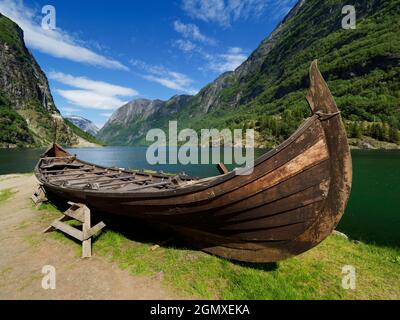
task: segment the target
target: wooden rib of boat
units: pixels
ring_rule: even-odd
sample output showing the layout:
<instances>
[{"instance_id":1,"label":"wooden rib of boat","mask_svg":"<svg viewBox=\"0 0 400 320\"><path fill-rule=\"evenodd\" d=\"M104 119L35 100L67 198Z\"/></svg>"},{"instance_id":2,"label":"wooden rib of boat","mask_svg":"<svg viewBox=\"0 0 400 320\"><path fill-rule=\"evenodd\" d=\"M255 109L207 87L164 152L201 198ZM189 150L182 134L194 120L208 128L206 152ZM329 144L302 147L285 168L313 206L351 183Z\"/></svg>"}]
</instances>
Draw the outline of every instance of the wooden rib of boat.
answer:
<instances>
[{"instance_id":1,"label":"wooden rib of boat","mask_svg":"<svg viewBox=\"0 0 400 320\"><path fill-rule=\"evenodd\" d=\"M170 228L200 249L213 254L230 259L251 262L274 262L302 253L317 245L331 234L343 214L350 191L352 176L351 156L342 119L328 87L314 60L310 69L310 87L307 99L313 113L289 139L254 162L254 171L248 175L238 175L236 170L212 178L198 179L180 175L150 174L103 167L84 162L69 154L55 143L38 162L35 173L47 192L71 201L83 203L92 208L111 213L131 216Z\"/></svg>"}]
</instances>

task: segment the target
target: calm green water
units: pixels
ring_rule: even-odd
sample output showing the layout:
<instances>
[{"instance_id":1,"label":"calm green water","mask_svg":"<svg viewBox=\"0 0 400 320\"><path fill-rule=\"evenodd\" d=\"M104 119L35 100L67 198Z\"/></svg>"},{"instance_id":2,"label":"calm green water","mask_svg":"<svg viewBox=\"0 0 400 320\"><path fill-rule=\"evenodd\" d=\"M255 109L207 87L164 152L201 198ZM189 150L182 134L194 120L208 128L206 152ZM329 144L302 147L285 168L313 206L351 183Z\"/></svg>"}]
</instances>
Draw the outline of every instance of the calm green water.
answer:
<instances>
[{"instance_id":1,"label":"calm green water","mask_svg":"<svg viewBox=\"0 0 400 320\"><path fill-rule=\"evenodd\" d=\"M368 242L374 242L381 245L400 246L400 151L365 151L357 150L352 152L353 158L353 187L350 199L345 213L337 229L347 234L352 238ZM102 165L129 168L160 170L167 172L185 172L189 175L203 177L219 174L214 165L164 165L152 166L147 164L145 156L146 152L146 147L105 147L98 148L69 149L69 152L77 154L80 159ZM15 173L23 173L32 171L40 155L44 150L33 149L15 150L0 149L0 174ZM260 155L264 150L257 150L255 154Z\"/></svg>"}]
</instances>

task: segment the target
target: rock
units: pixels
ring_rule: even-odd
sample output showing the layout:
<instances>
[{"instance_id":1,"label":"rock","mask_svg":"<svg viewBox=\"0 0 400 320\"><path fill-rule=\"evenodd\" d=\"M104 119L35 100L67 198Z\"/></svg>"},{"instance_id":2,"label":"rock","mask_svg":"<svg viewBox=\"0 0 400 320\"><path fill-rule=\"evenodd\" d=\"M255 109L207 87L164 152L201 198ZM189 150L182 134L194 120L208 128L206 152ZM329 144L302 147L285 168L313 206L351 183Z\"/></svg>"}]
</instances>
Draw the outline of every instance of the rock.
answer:
<instances>
[{"instance_id":1,"label":"rock","mask_svg":"<svg viewBox=\"0 0 400 320\"><path fill-rule=\"evenodd\" d=\"M24 146L47 146L53 139L54 134L52 128L54 127L53 116L57 116L58 142L68 145L72 145L78 142L77 137L65 123L55 105L49 86L47 78L32 54L25 46L23 30L18 25L8 18L0 13L0 107L8 110L18 122L17 124L13 119L17 131L25 130L28 134L21 134L15 137L12 143L19 147ZM15 128L3 128L4 132L1 132L2 136L7 136L8 132L5 130L11 130L15 133Z\"/></svg>"},{"instance_id":2,"label":"rock","mask_svg":"<svg viewBox=\"0 0 400 320\"><path fill-rule=\"evenodd\" d=\"M361 141L359 146L360 146L361 149L377 149L374 146L369 143L365 141Z\"/></svg>"},{"instance_id":3,"label":"rock","mask_svg":"<svg viewBox=\"0 0 400 320\"><path fill-rule=\"evenodd\" d=\"M145 138L148 130L152 129L159 128L158 120L162 119L171 118L179 112L183 106L187 104L193 97L189 95L177 95L166 101L159 100L137 99L126 104L115 111L104 126L99 132L97 137L107 143L124 145L131 144L140 139ZM120 130L120 128L128 128L131 130Z\"/></svg>"},{"instance_id":4,"label":"rock","mask_svg":"<svg viewBox=\"0 0 400 320\"><path fill-rule=\"evenodd\" d=\"M79 116L72 115L70 116L65 117L65 119L71 122L76 126L82 130L93 136L96 136L99 130L99 128L89 120Z\"/></svg>"},{"instance_id":5,"label":"rock","mask_svg":"<svg viewBox=\"0 0 400 320\"><path fill-rule=\"evenodd\" d=\"M335 231L334 229L333 234L341 237L347 240L349 240L349 237L345 234L336 230Z\"/></svg>"}]
</instances>

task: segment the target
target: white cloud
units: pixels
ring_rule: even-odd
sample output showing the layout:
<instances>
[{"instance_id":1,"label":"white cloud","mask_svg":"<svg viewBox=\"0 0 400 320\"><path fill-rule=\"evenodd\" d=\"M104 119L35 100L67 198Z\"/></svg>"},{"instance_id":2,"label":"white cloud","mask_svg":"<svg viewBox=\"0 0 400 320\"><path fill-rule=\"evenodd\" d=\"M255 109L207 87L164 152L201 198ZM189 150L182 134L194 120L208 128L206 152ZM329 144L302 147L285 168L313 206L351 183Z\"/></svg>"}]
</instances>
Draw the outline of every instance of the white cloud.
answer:
<instances>
[{"instance_id":1,"label":"white cloud","mask_svg":"<svg viewBox=\"0 0 400 320\"><path fill-rule=\"evenodd\" d=\"M78 108L70 107L63 107L62 109L61 107L61 112L66 115L71 115L80 111Z\"/></svg>"},{"instance_id":2,"label":"white cloud","mask_svg":"<svg viewBox=\"0 0 400 320\"><path fill-rule=\"evenodd\" d=\"M197 47L195 44L188 40L184 40L181 39L174 41L174 45L180 49L181 50L185 52L190 52L194 51Z\"/></svg>"},{"instance_id":3,"label":"white cloud","mask_svg":"<svg viewBox=\"0 0 400 320\"><path fill-rule=\"evenodd\" d=\"M70 103L74 105L86 108L90 108L104 110L111 110L116 109L128 102L120 98L123 97L131 97L139 94L136 90L125 87L115 85L101 81L92 80L85 77L77 77L59 72L49 72L49 78L58 82L79 89L77 90L67 90L57 89L56 92Z\"/></svg>"},{"instance_id":4,"label":"white cloud","mask_svg":"<svg viewBox=\"0 0 400 320\"><path fill-rule=\"evenodd\" d=\"M114 59L108 58L89 49L83 46L81 41L76 39L61 29L51 30L47 30L43 29L38 21L36 21L36 13L30 8L24 5L23 0L2 0L0 3L0 12L18 24L24 31L25 42L29 47L58 58L62 58L76 62L99 66L111 69L128 70L130 69Z\"/></svg>"},{"instance_id":5,"label":"white cloud","mask_svg":"<svg viewBox=\"0 0 400 320\"><path fill-rule=\"evenodd\" d=\"M189 15L194 18L208 22L215 22L225 27L230 26L231 22L241 19L247 19L251 17L258 17L265 9L270 1L266 0L182 0L182 9Z\"/></svg>"},{"instance_id":6,"label":"white cloud","mask_svg":"<svg viewBox=\"0 0 400 320\"><path fill-rule=\"evenodd\" d=\"M100 113L101 116L106 117L108 118L112 116L112 113Z\"/></svg>"},{"instance_id":7,"label":"white cloud","mask_svg":"<svg viewBox=\"0 0 400 320\"><path fill-rule=\"evenodd\" d=\"M73 87L96 92L106 95L117 96L132 96L139 95L137 91L130 88L115 85L101 81L97 81L89 79L85 77L77 77L59 72L50 72L48 75L50 79L54 80L59 82Z\"/></svg>"},{"instance_id":8,"label":"white cloud","mask_svg":"<svg viewBox=\"0 0 400 320\"><path fill-rule=\"evenodd\" d=\"M169 72L169 73L164 76L165 77L160 77L152 75L148 75L144 76L145 79L158 83L168 88L179 91L194 95L199 91L197 90L189 87L193 81L183 74L174 72Z\"/></svg>"},{"instance_id":9,"label":"white cloud","mask_svg":"<svg viewBox=\"0 0 400 320\"><path fill-rule=\"evenodd\" d=\"M184 24L178 20L176 21L175 21L173 25L176 32L180 33L184 38L189 39L203 43L207 44L214 45L216 44L216 40L213 39L202 34L200 30L196 25L192 24Z\"/></svg>"},{"instance_id":10,"label":"white cloud","mask_svg":"<svg viewBox=\"0 0 400 320\"><path fill-rule=\"evenodd\" d=\"M118 108L127 103L127 101L124 101L116 97L108 96L100 94L96 92L83 90L65 90L57 89L56 92L63 97L73 104L87 108L99 109L104 110L113 110Z\"/></svg>"},{"instance_id":11,"label":"white cloud","mask_svg":"<svg viewBox=\"0 0 400 320\"><path fill-rule=\"evenodd\" d=\"M162 66L157 66L148 64L140 60L131 60L131 64L136 67L147 73L141 76L146 80L158 83L167 88L189 94L195 94L199 91L192 87L193 82L194 81L187 76L181 73L169 70Z\"/></svg>"},{"instance_id":12,"label":"white cloud","mask_svg":"<svg viewBox=\"0 0 400 320\"><path fill-rule=\"evenodd\" d=\"M205 54L204 57L210 62L206 65L206 69L221 73L235 70L239 66L246 60L248 56L244 53L242 49L238 47L231 47L226 53L222 54L213 55L209 54Z\"/></svg>"}]
</instances>

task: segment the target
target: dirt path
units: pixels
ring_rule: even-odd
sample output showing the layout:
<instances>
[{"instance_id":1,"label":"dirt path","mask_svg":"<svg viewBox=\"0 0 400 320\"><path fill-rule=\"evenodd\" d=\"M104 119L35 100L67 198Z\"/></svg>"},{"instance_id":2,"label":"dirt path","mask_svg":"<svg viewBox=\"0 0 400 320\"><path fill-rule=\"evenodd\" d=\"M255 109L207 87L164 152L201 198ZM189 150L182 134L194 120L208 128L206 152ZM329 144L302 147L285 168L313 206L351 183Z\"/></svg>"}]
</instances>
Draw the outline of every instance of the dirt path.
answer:
<instances>
[{"instance_id":1,"label":"dirt path","mask_svg":"<svg viewBox=\"0 0 400 320\"><path fill-rule=\"evenodd\" d=\"M9 175L0 177L0 190L10 188L17 193L10 199L0 204L0 299L170 299L177 298L163 287L160 279L147 277L135 277L122 270L102 257L95 256L90 259L80 259L72 248L53 239L49 235L41 232L48 224L37 217L42 213L33 208L30 198L37 180L32 176L22 175ZM44 290L41 285L43 276L42 269L46 265L54 266L56 270L56 290Z\"/></svg>"}]
</instances>

